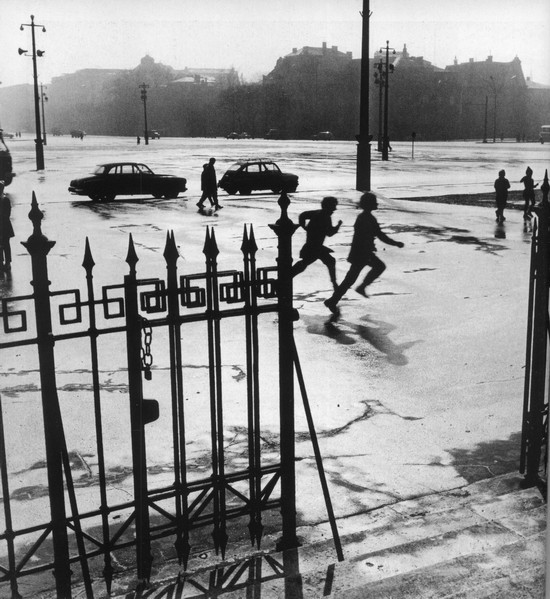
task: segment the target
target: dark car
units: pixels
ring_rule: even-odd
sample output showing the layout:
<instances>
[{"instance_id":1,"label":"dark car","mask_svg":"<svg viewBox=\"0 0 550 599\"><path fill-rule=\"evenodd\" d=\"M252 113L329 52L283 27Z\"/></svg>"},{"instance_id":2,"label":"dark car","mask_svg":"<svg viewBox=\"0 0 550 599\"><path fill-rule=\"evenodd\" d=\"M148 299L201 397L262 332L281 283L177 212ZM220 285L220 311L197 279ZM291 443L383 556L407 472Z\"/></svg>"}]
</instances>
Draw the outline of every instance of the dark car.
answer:
<instances>
[{"instance_id":1,"label":"dark car","mask_svg":"<svg viewBox=\"0 0 550 599\"><path fill-rule=\"evenodd\" d=\"M156 130L149 130L148 133L148 137L151 139L160 139L160 133Z\"/></svg>"},{"instance_id":2,"label":"dark car","mask_svg":"<svg viewBox=\"0 0 550 599\"><path fill-rule=\"evenodd\" d=\"M186 191L187 179L170 175L155 174L146 164L128 162L100 164L91 175L84 178L72 180L68 189L72 193L78 195L86 195L95 201L100 200L112 200L118 195L151 195L158 199L162 197L169 198L176 198L180 192Z\"/></svg>"},{"instance_id":3,"label":"dark car","mask_svg":"<svg viewBox=\"0 0 550 599\"><path fill-rule=\"evenodd\" d=\"M281 191L292 192L296 191L298 184L298 176L290 173L283 173L279 168L275 162L257 159L239 161L227 170L219 182L218 187L224 190L231 195L238 192L242 195L248 195L254 190L270 190L274 193L280 193Z\"/></svg>"},{"instance_id":4,"label":"dark car","mask_svg":"<svg viewBox=\"0 0 550 599\"><path fill-rule=\"evenodd\" d=\"M330 141L334 140L334 135L329 131L322 131L312 136L312 140L316 141L319 140L323 140Z\"/></svg>"}]
</instances>

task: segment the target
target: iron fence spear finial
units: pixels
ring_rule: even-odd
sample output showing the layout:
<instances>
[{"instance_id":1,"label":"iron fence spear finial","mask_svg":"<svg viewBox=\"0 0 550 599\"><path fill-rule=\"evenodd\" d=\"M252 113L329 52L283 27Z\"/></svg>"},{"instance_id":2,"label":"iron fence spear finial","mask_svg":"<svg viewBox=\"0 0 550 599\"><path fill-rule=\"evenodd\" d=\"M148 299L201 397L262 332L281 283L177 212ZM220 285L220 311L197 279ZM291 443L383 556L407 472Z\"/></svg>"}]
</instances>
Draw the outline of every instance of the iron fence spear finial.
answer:
<instances>
[{"instance_id":1,"label":"iron fence spear finial","mask_svg":"<svg viewBox=\"0 0 550 599\"><path fill-rule=\"evenodd\" d=\"M92 270L95 265L95 261L93 259L91 251L88 237L86 237L85 247L85 251L82 266L89 274Z\"/></svg>"},{"instance_id":2,"label":"iron fence spear finial","mask_svg":"<svg viewBox=\"0 0 550 599\"><path fill-rule=\"evenodd\" d=\"M171 231L167 233L165 247L163 254L166 262L171 265L176 263L179 257L179 253L175 241L174 233L175 232Z\"/></svg>"},{"instance_id":3,"label":"iron fence spear finial","mask_svg":"<svg viewBox=\"0 0 550 599\"><path fill-rule=\"evenodd\" d=\"M131 273L135 274L136 269L136 265L139 259L135 250L132 234L130 232L129 237L128 251L127 254L126 261L130 268Z\"/></svg>"},{"instance_id":4,"label":"iron fence spear finial","mask_svg":"<svg viewBox=\"0 0 550 599\"><path fill-rule=\"evenodd\" d=\"M39 208L35 193L33 190L32 194L31 209L28 216L33 225L33 231L26 242L21 242L23 245L31 255L40 254L47 255L51 248L55 245L56 241L50 241L43 233L41 229L41 222L44 217L43 213Z\"/></svg>"}]
</instances>

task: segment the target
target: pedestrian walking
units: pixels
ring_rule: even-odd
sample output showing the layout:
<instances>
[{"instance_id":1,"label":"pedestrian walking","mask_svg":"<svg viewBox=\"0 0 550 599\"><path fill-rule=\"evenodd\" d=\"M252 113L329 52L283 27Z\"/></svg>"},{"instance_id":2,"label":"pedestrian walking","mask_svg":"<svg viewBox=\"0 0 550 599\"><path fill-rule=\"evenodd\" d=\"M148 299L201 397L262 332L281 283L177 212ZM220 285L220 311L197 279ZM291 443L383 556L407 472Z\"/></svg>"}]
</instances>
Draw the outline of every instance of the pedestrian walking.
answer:
<instances>
[{"instance_id":1,"label":"pedestrian walking","mask_svg":"<svg viewBox=\"0 0 550 599\"><path fill-rule=\"evenodd\" d=\"M216 210L223 208L218 204L217 187L218 189L216 172L214 166L216 159L212 157L207 164L203 164L203 171L201 175L201 183L202 195L197 205L201 211L204 207L204 202L207 198Z\"/></svg>"},{"instance_id":2,"label":"pedestrian walking","mask_svg":"<svg viewBox=\"0 0 550 599\"><path fill-rule=\"evenodd\" d=\"M505 220L504 213L504 209L506 208L508 192L510 185L509 180L505 178L505 170L500 170L497 179L495 180L494 187L496 194L496 222L501 223Z\"/></svg>"},{"instance_id":3,"label":"pedestrian walking","mask_svg":"<svg viewBox=\"0 0 550 599\"><path fill-rule=\"evenodd\" d=\"M534 183L532 176L533 172L531 168L527 167L525 176L519 182L524 184L523 199L524 197L524 219L530 219L532 215L531 211L534 206L535 202L535 188L539 185Z\"/></svg>"},{"instance_id":4,"label":"pedestrian walking","mask_svg":"<svg viewBox=\"0 0 550 599\"><path fill-rule=\"evenodd\" d=\"M337 208L338 201L334 196L324 197L321 203L321 209L302 212L299 217L299 225L306 230L306 241L299 254L301 259L293 265L292 272L293 277L302 272L310 265L319 259L327 267L334 290L337 288L335 261L332 250L324 245L325 238L333 236L339 231L342 221L340 220L337 225L333 226L331 216Z\"/></svg>"},{"instance_id":5,"label":"pedestrian walking","mask_svg":"<svg viewBox=\"0 0 550 599\"><path fill-rule=\"evenodd\" d=\"M6 272L11 270L11 251L10 240L14 235L14 231L11 222L11 203L8 196L4 194L4 181L0 181L0 270L6 271Z\"/></svg>"},{"instance_id":6,"label":"pedestrian walking","mask_svg":"<svg viewBox=\"0 0 550 599\"><path fill-rule=\"evenodd\" d=\"M137 145L140 145L141 140L140 136L137 136Z\"/></svg>"},{"instance_id":7,"label":"pedestrian walking","mask_svg":"<svg viewBox=\"0 0 550 599\"><path fill-rule=\"evenodd\" d=\"M348 258L350 267L343 280L329 299L323 302L335 316L339 315L338 303L346 292L356 280L366 265L371 267L366 276L356 290L360 294L367 297L366 288L384 272L386 268L385 263L376 256L375 238L379 239L384 243L401 248L405 247L403 243L392 239L381 230L378 222L372 212L378 208L376 195L371 192L366 192L360 197L359 208L363 210L356 220L354 227L354 233Z\"/></svg>"}]
</instances>

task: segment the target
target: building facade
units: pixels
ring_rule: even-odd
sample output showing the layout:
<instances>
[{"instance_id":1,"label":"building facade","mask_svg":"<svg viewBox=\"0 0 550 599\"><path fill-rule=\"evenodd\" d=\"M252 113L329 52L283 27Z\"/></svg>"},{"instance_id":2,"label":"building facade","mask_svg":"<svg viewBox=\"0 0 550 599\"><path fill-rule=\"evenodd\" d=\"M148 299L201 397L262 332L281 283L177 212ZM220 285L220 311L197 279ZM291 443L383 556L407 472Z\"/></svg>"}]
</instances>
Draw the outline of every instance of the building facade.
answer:
<instances>
[{"instance_id":1,"label":"building facade","mask_svg":"<svg viewBox=\"0 0 550 599\"><path fill-rule=\"evenodd\" d=\"M320 47L293 48L290 53L278 59L272 71L259 83L246 84L234 69L209 69L187 68L180 70L158 63L146 55L134 70L86 69L54 78L48 86L46 129L66 133L72 129L84 130L89 134L114 135L141 135L143 131L143 106L138 85L147 84L147 107L149 128L158 130L162 136L224 136L233 131L249 133L252 137L261 137L274 128L282 138L310 139L321 131L330 131L336 139L354 140L359 130L361 60L324 42ZM530 141L537 140L541 125L550 123L550 87L525 79L519 57L507 62L495 62L491 56L482 61L457 62L440 69L424 58L412 56L405 45L401 50L390 49L387 59L394 69L388 76L389 136L391 140L408 140L415 132L417 140L513 139ZM34 131L34 114L32 85L0 88L0 125L7 130ZM376 85L374 75L386 61L386 48L380 48L369 61L370 87L369 130L376 141L381 132L384 86Z\"/></svg>"}]
</instances>

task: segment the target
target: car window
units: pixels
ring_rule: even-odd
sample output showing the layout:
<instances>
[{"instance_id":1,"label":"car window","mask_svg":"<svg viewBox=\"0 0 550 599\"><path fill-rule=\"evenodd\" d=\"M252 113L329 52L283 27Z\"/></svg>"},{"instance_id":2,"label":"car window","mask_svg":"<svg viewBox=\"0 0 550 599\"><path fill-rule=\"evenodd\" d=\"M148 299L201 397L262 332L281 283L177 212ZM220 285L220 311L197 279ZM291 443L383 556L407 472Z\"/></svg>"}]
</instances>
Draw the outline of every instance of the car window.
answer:
<instances>
[{"instance_id":1,"label":"car window","mask_svg":"<svg viewBox=\"0 0 550 599\"><path fill-rule=\"evenodd\" d=\"M278 166L274 163L264 163L264 168L268 171L272 172L276 171L280 171L279 170Z\"/></svg>"},{"instance_id":2,"label":"car window","mask_svg":"<svg viewBox=\"0 0 550 599\"><path fill-rule=\"evenodd\" d=\"M258 164L251 164L247 166L247 172L252 173L259 173L260 171L260 165Z\"/></svg>"},{"instance_id":3,"label":"car window","mask_svg":"<svg viewBox=\"0 0 550 599\"><path fill-rule=\"evenodd\" d=\"M235 163L227 170L230 171L238 171L240 168L241 170L242 164L240 163ZM245 170L244 168L243 170Z\"/></svg>"},{"instance_id":4,"label":"car window","mask_svg":"<svg viewBox=\"0 0 550 599\"><path fill-rule=\"evenodd\" d=\"M138 164L134 166L137 173L142 172L142 173L151 175L154 174L153 172L147 165L143 164Z\"/></svg>"},{"instance_id":5,"label":"car window","mask_svg":"<svg viewBox=\"0 0 550 599\"><path fill-rule=\"evenodd\" d=\"M100 175L105 173L107 169L106 168L104 165L98 165L92 172L92 174L96 175Z\"/></svg>"}]
</instances>

